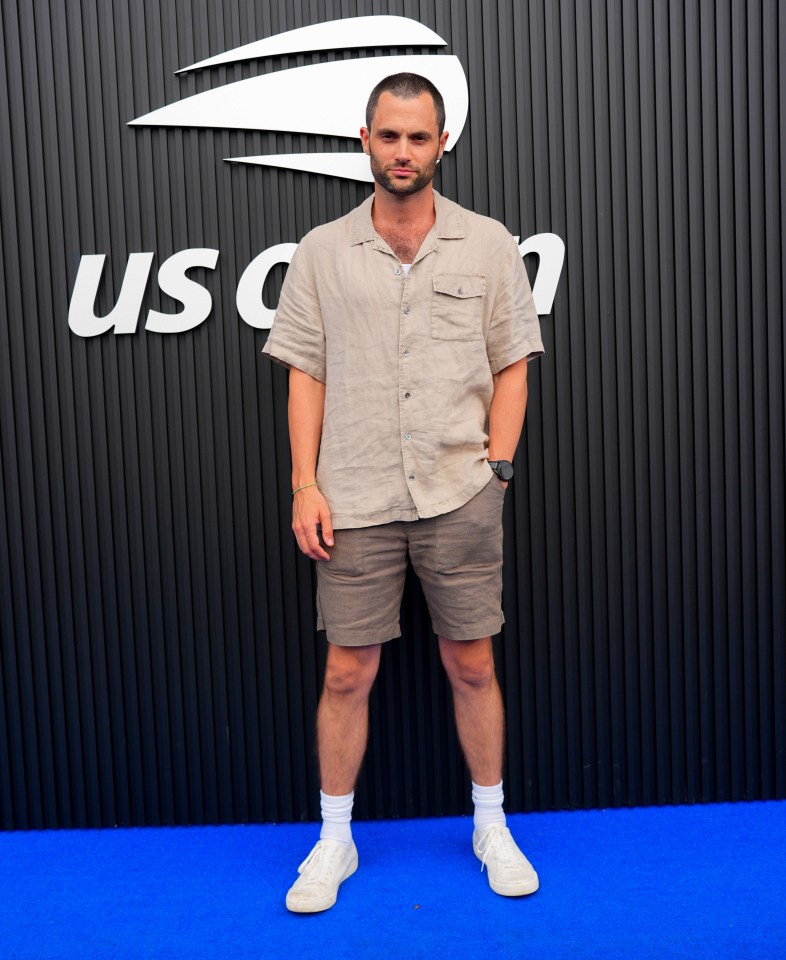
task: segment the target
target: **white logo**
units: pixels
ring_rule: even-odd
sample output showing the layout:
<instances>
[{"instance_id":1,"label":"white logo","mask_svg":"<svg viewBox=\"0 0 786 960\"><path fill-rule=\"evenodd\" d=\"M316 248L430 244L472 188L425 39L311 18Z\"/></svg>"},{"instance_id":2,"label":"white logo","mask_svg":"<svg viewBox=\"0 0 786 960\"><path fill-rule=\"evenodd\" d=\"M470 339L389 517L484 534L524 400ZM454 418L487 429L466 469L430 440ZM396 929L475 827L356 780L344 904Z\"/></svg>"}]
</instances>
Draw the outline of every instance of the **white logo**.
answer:
<instances>
[{"instance_id":1,"label":"white logo","mask_svg":"<svg viewBox=\"0 0 786 960\"><path fill-rule=\"evenodd\" d=\"M416 72L430 79L444 96L446 116L445 128L451 133L445 149L451 150L464 128L468 111L468 85L461 63L456 56L436 55L370 57L336 61L289 69L239 81L200 93L130 121L130 125L203 127L295 132L345 137L357 140L359 129L365 122L365 108L369 92L383 77L400 72ZM339 20L301 28L241 46L178 71L182 72L251 59L310 51L375 47L446 46L446 41L417 21L397 16L370 16ZM373 181L368 157L362 152L348 153L314 153L225 158L232 161L301 170L369 182Z\"/></svg>"},{"instance_id":2,"label":"white logo","mask_svg":"<svg viewBox=\"0 0 786 960\"><path fill-rule=\"evenodd\" d=\"M459 60L450 55L372 57L325 63L297 68L240 81L190 97L131 121L132 125L212 127L299 132L356 138L364 121L368 92L385 76L403 71L424 74L438 87L445 101L448 150L458 141L468 114L468 83ZM445 46L445 41L425 26L405 17L373 16L335 21L298 29L242 46L186 68L180 72L267 56L342 48ZM104 254L82 255L69 306L69 327L77 336L92 337L113 330L116 335L136 332L155 254L130 253L122 285L113 308L103 318L95 315L95 303L106 259ZM209 317L213 301L207 288L186 275L195 266L214 271L219 261L218 249L190 248L175 253L160 265L157 276L159 288L184 306L178 313L166 314L150 309L144 329L160 333L178 333L194 329ZM276 312L262 302L262 291L270 270L277 264L290 262L297 244L281 243L262 251L247 265L238 283L236 300L239 316L252 327L269 329ZM317 153L225 158L230 161L288 168L372 182L369 159L363 152L329 154ZM519 243L520 254L537 253L539 263L533 296L538 314L550 314L564 259L564 243L558 236L544 232Z\"/></svg>"}]
</instances>

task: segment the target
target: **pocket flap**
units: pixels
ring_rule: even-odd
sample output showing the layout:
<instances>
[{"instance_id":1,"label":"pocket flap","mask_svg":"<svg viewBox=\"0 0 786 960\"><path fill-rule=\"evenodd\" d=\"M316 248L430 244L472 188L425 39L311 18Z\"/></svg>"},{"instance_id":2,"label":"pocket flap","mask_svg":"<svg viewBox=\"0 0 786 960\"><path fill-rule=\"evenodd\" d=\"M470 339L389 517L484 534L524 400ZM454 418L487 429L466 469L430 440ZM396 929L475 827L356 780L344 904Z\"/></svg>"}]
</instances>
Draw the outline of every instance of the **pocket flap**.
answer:
<instances>
[{"instance_id":1,"label":"pocket flap","mask_svg":"<svg viewBox=\"0 0 786 960\"><path fill-rule=\"evenodd\" d=\"M445 294L459 298L483 297L485 290L485 277L478 275L446 274L433 275L433 292Z\"/></svg>"}]
</instances>

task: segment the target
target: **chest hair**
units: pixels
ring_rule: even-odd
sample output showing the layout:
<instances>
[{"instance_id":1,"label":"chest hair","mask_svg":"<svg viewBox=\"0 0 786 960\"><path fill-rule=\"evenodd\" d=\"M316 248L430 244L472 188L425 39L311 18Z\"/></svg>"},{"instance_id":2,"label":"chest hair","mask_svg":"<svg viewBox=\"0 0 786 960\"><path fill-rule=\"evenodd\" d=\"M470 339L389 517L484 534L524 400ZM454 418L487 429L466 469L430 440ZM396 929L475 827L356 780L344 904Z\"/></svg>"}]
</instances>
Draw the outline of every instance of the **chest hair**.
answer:
<instances>
[{"instance_id":1,"label":"chest hair","mask_svg":"<svg viewBox=\"0 0 786 960\"><path fill-rule=\"evenodd\" d=\"M378 232L388 244L402 263L412 264L426 236L430 231L432 224L426 225L386 225L382 228L377 227Z\"/></svg>"}]
</instances>

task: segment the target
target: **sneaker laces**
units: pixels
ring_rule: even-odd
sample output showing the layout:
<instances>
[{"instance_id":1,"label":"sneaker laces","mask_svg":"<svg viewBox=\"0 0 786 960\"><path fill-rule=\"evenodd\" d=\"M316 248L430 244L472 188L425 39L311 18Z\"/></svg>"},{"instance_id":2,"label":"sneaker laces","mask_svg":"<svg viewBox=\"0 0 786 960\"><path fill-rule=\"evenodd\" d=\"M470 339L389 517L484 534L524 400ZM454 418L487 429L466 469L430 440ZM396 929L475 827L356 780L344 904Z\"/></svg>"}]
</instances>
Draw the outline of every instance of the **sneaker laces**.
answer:
<instances>
[{"instance_id":1,"label":"sneaker laces","mask_svg":"<svg viewBox=\"0 0 786 960\"><path fill-rule=\"evenodd\" d=\"M504 862L512 862L516 859L511 848L514 842L510 833L504 826L494 824L484 831L484 835L478 844L478 850L481 854L481 874L484 870L488 859L493 851L496 855L498 860Z\"/></svg>"},{"instance_id":2,"label":"sneaker laces","mask_svg":"<svg viewBox=\"0 0 786 960\"><path fill-rule=\"evenodd\" d=\"M336 862L340 859L343 853L338 841L330 843L320 839L300 867L299 871L301 878L304 882L321 884L326 882L335 866Z\"/></svg>"}]
</instances>

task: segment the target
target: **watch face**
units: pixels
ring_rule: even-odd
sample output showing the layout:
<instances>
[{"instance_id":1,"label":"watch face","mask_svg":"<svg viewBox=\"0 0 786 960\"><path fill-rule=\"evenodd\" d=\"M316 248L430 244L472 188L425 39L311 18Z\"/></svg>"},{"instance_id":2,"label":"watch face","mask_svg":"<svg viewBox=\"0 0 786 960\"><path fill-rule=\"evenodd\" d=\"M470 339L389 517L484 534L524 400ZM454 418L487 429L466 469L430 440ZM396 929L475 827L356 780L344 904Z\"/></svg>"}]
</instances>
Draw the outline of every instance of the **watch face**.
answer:
<instances>
[{"instance_id":1,"label":"watch face","mask_svg":"<svg viewBox=\"0 0 786 960\"><path fill-rule=\"evenodd\" d=\"M513 465L508 461L499 461L498 474L503 481L509 481L513 479L514 473Z\"/></svg>"}]
</instances>

